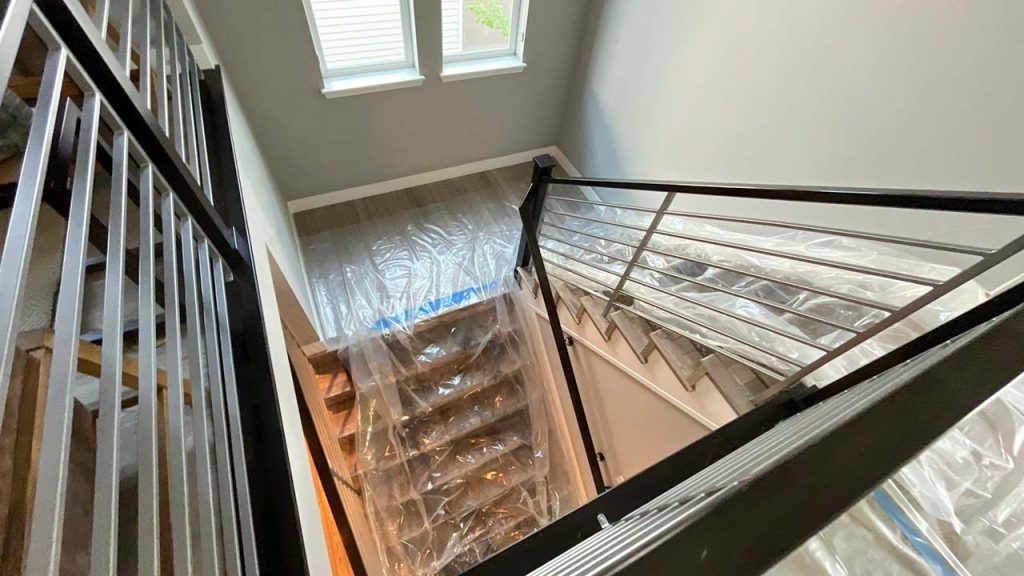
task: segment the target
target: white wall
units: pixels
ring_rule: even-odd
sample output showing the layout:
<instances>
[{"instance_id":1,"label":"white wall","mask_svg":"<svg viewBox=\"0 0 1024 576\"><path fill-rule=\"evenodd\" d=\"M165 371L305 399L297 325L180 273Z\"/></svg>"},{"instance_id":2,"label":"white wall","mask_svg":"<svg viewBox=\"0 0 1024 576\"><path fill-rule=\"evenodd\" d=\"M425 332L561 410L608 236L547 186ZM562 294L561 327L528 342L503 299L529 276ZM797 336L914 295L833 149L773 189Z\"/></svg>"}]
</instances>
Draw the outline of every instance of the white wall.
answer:
<instances>
[{"instance_id":1,"label":"white wall","mask_svg":"<svg viewBox=\"0 0 1024 576\"><path fill-rule=\"evenodd\" d=\"M530 5L525 57L528 67L521 73L444 83L439 76L442 66L440 0L413 1L420 71L426 79L422 86L327 100L321 93L322 77L302 0L248 0L244 2L217 0L194 0L235 83L259 143L285 197L290 200L393 179L552 145L556 140L575 62L575 54L587 0L538 0Z\"/></svg>"},{"instance_id":2,"label":"white wall","mask_svg":"<svg viewBox=\"0 0 1024 576\"><path fill-rule=\"evenodd\" d=\"M620 332L615 331L607 342L586 313L577 324L562 301L558 307L563 332L574 340L569 351L576 379L596 450L606 456L601 470L607 483L617 485L734 419L736 415L709 379L701 379L693 392L686 391L658 351L653 351L646 362L639 361ZM567 461L574 462L587 489L591 488L590 473L568 391L541 296L536 294L531 301L529 292L524 290L524 306L534 341L539 343L537 351L545 369L545 383L551 395L547 400L558 421L552 428L561 435L571 439Z\"/></svg>"},{"instance_id":3,"label":"white wall","mask_svg":"<svg viewBox=\"0 0 1024 576\"><path fill-rule=\"evenodd\" d=\"M585 175L676 180L831 186L870 186L1024 192L1024 67L1024 2L1015 0L669 0L593 0L581 42L580 60L558 146ZM830 209L685 199L690 207L727 212L785 215L794 219L962 242L997 243L1023 231L1019 225L999 218L910 216L899 210Z\"/></svg>"}]
</instances>

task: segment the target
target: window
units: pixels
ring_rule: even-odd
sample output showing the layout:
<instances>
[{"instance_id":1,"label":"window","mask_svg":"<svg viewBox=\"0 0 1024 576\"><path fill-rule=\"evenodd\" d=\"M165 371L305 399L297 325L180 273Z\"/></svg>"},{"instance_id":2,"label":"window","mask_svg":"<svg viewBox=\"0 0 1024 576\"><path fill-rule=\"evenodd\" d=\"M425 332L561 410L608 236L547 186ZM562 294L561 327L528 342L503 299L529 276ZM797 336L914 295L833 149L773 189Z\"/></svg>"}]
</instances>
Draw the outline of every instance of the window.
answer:
<instances>
[{"instance_id":1,"label":"window","mask_svg":"<svg viewBox=\"0 0 1024 576\"><path fill-rule=\"evenodd\" d=\"M441 79L452 80L519 71L526 67L522 60L526 5L529 0L441 0L442 22L442 43L444 67Z\"/></svg>"},{"instance_id":2,"label":"window","mask_svg":"<svg viewBox=\"0 0 1024 576\"><path fill-rule=\"evenodd\" d=\"M355 94L422 83L423 79L416 70L415 37L412 21L410 0L306 0L306 7L324 79L324 94L330 96Z\"/></svg>"}]
</instances>

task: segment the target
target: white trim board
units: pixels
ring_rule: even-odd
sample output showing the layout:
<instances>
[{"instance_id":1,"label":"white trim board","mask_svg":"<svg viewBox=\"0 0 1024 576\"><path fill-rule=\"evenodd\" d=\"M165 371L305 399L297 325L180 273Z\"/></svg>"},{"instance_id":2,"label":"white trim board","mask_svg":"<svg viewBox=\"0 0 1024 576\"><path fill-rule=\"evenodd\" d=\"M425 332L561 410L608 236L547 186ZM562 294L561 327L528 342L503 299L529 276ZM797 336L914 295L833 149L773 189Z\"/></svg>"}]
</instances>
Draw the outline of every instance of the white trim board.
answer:
<instances>
[{"instance_id":1,"label":"white trim board","mask_svg":"<svg viewBox=\"0 0 1024 576\"><path fill-rule=\"evenodd\" d=\"M495 158L483 160L380 182L316 195L289 201L288 207L291 214L331 205L433 183L531 161L536 155L551 154L568 172L571 165L560 150L555 145L543 148L530 150Z\"/></svg>"}]
</instances>

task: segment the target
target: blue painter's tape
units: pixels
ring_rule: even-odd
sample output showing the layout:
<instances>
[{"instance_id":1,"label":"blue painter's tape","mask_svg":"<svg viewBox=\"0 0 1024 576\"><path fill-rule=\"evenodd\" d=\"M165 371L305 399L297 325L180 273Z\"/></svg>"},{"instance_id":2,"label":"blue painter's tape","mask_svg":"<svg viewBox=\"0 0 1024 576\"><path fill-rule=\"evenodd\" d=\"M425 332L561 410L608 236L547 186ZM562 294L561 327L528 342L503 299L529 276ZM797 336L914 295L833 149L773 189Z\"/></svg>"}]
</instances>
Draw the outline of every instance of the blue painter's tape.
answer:
<instances>
[{"instance_id":1,"label":"blue painter's tape","mask_svg":"<svg viewBox=\"0 0 1024 576\"><path fill-rule=\"evenodd\" d=\"M379 331L383 331L408 325L412 321L439 313L443 310L457 307L462 304L480 298L498 286L498 280L494 280L486 284L461 290L452 294L427 302L416 308L398 314L383 318L374 323L374 328Z\"/></svg>"},{"instance_id":2,"label":"blue painter's tape","mask_svg":"<svg viewBox=\"0 0 1024 576\"><path fill-rule=\"evenodd\" d=\"M894 522L916 551L938 576L957 576L956 572L945 559L925 537L918 527L909 519L895 501L881 489L876 489L873 494L876 501L882 509Z\"/></svg>"}]
</instances>

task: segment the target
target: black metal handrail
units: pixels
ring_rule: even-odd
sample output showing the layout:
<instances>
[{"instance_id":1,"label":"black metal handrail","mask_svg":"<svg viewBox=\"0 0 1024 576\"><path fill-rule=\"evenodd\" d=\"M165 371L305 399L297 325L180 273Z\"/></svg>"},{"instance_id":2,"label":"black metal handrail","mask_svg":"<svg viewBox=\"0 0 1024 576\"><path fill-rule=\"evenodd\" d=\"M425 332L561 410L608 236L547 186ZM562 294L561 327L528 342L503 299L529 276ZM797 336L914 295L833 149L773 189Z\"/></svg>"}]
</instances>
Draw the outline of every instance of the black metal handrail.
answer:
<instances>
[{"instance_id":1,"label":"black metal handrail","mask_svg":"<svg viewBox=\"0 0 1024 576\"><path fill-rule=\"evenodd\" d=\"M771 185L756 185L682 182L546 176L542 179L543 183L587 187L715 196L725 198L738 198L820 203L976 213L1024 215L1024 194L1013 193L974 191L949 191L918 189L835 187L798 187Z\"/></svg>"},{"instance_id":2,"label":"black metal handrail","mask_svg":"<svg viewBox=\"0 0 1024 576\"><path fill-rule=\"evenodd\" d=\"M951 403L944 400L954 379L945 378L933 389L927 383L939 373L932 371L913 388L917 401L934 408L934 418L908 423L918 441L889 449L868 465L866 473L850 480L840 497L830 498L812 514L787 516L795 526L769 545L754 535L764 531L761 520L735 516L752 507L750 496L731 497L720 504L731 522L749 522L741 534L747 544L731 542L741 550L759 548L759 553L748 558L715 558L708 562L677 552L678 543L686 541L700 549L708 526L722 527L717 505L695 529L674 534L672 546L654 546L629 558L635 573L672 568L671 574L688 565L700 566L702 573L722 573L741 565L745 574L763 570L857 500L859 496L893 472L901 464L1007 382L1006 375L1020 373L1022 359L1019 355L1001 362L989 346L1004 348L1021 337L1020 327L1024 312L1024 284L1018 284L821 388L804 387L798 378L785 382L763 398L759 406L639 474L468 572L473 576L532 572L582 540L623 518L663 492L707 468L780 423L955 338L974 330L1011 311L1015 316L981 343L970 347L972 358L988 357L993 366L975 365L979 375L993 376L969 394L956 395ZM719 196L1009 215L1024 215L1024 195L910 190L804 189L553 177L554 162L549 156L535 159L534 179L521 210L524 224L518 263L522 267L533 264L572 398L580 396L560 328L543 254L556 253L543 244L544 201L556 199L547 192L551 184ZM865 239L949 251L981 259L973 265L972 278L1022 251L1024 235L996 249L861 233ZM795 460L823 486L845 480L819 461L825 443L850 442L842 433L865 434L871 427L856 426L826 435L828 439ZM758 479L758 488L785 490L788 471ZM799 506L801 494L789 493L766 514ZM602 204L657 215L658 209L620 205L576 198L558 198L567 201ZM596 449L587 451L596 483L603 484ZM876 418L907 398L880 405L865 417ZM808 231L840 235L858 232L802 225ZM861 303L893 315L903 309L865 300ZM716 215L685 213L666 209L663 202L661 213L685 216L733 219ZM640 252L644 245L608 236L608 241ZM930 288L948 294L956 276ZM573 402L577 420L587 421L585 412ZM752 277L788 283L753 272ZM590 292L614 304L614 297ZM623 264L629 261L617 256L611 259ZM786 224L773 221L754 222L772 225ZM572 231L565 223L552 226ZM603 238L587 231L595 241ZM646 228L631 226L638 233ZM550 261L559 270L564 265ZM706 262L714 268L722 263Z\"/></svg>"},{"instance_id":3,"label":"black metal handrail","mask_svg":"<svg viewBox=\"0 0 1024 576\"><path fill-rule=\"evenodd\" d=\"M12 200L12 216L0 264L0 416L8 406L7 389L21 330L19 320L43 201L67 221L52 331L52 347L37 452L39 472L34 479L34 506L19 555L5 553L5 564L19 561L27 574L56 574L60 567L70 444L72 386L82 340L85 275L93 271L89 251L96 248L103 257L102 352L97 425L97 468L90 548L93 573L113 573L118 560L117 528L122 377L130 361L137 365L139 477L137 559L139 572L254 574L294 574L308 572L284 430L269 355L269 350L219 70L201 72L164 0L130 0L121 3L120 42L115 54L108 42L108 0L96 0L91 16L78 0L13 0L0 4L0 89L6 89L20 57L45 49L39 88ZM94 215L94 176L99 169L110 174L108 218ZM138 206L138 248L127 249L130 202ZM138 319L125 321L124 302L134 292L125 279L137 283ZM138 360L122 353L128 330L137 331ZM186 404L192 403L192 459L186 455ZM163 354L157 359L158 328L164 329ZM23 41L29 30L42 42Z\"/></svg>"},{"instance_id":4,"label":"black metal handrail","mask_svg":"<svg viewBox=\"0 0 1024 576\"><path fill-rule=\"evenodd\" d=\"M160 126L158 118L153 114L126 74L121 73L116 57L99 33L81 3L65 0L33 0L84 71L110 104L164 179L207 238L233 270L244 263L233 241L233 233L203 190L202 186L171 140ZM161 6L162 2L150 1Z\"/></svg>"},{"instance_id":5,"label":"black metal handrail","mask_svg":"<svg viewBox=\"0 0 1024 576\"><path fill-rule=\"evenodd\" d=\"M810 188L555 177L550 170L538 173L531 189L543 190L545 201L559 201L560 209L535 209L541 253L552 255L551 264L558 268L553 275L568 281L580 277L601 289L581 288L605 302L604 315L619 307L693 339L678 323L725 338L729 346L705 339L703 345L745 364L776 382L754 402L760 402L799 382L840 357L1024 250L1024 234L996 248L772 220L675 210L672 205L684 194L732 198L802 202L825 205L851 205L1010 216L1024 215L1024 195L1007 193L849 188ZM657 274L659 278L674 278L680 283L726 293L738 299L759 302L756 296L748 297L727 288L719 290L707 283L652 267L644 261L647 255L692 262L867 307L882 315L880 320L858 327L840 327L850 336L842 341L825 344L693 298L636 277L634 271ZM811 253L806 254L730 239L683 232L662 225L663 219L681 219L703 222L728 222L929 250L978 259L948 278L934 278L899 270L888 270ZM849 293L756 270L750 270L688 253L668 252L653 240L659 239L752 254L918 286L923 293L898 306L869 294ZM547 195L547 187L555 185L654 192L664 194L659 208L577 197ZM806 348L798 357L795 350L775 350L749 335L738 335L715 328L674 306L684 304L781 338L782 342ZM588 244L599 235L579 228L588 241L581 243L565 236L575 234L574 221L631 233L635 238L626 243L608 233L607 240L617 244L618 255ZM565 206L604 209L632 215L628 222L576 211ZM795 315L821 325L835 327L836 323L800 312ZM611 270L600 263L610 259L625 264L624 270ZM524 239L519 264L524 267L530 260ZM621 294L642 305L644 310L618 301ZM551 158L537 158L538 165L552 163ZM552 227L553 233L540 232L541 227ZM643 214L648 221L631 217ZM601 280L610 274L616 281Z\"/></svg>"}]
</instances>

